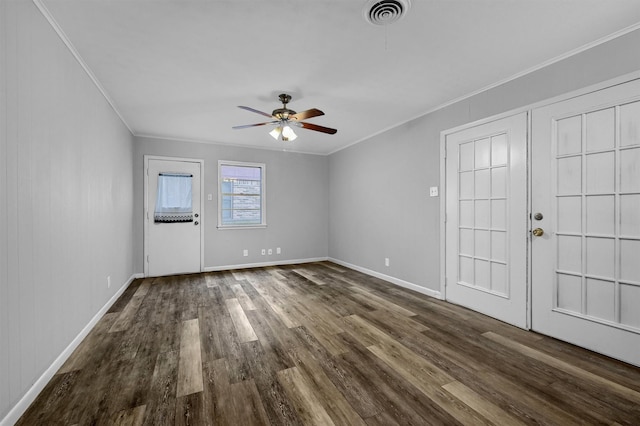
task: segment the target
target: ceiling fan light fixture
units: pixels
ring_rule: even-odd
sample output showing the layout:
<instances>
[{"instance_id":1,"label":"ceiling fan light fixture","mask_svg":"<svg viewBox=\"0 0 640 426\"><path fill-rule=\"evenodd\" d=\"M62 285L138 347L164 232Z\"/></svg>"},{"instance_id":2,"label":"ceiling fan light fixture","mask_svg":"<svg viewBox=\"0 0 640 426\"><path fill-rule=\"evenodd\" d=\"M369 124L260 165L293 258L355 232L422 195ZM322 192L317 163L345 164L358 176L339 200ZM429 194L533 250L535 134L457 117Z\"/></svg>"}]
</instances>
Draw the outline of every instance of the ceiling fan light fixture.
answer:
<instances>
[{"instance_id":1,"label":"ceiling fan light fixture","mask_svg":"<svg viewBox=\"0 0 640 426\"><path fill-rule=\"evenodd\" d=\"M280 125L273 129L269 134L276 140L280 139L283 141L291 141L296 140L297 136L293 130L288 124L283 124L285 125Z\"/></svg>"},{"instance_id":2,"label":"ceiling fan light fixture","mask_svg":"<svg viewBox=\"0 0 640 426\"><path fill-rule=\"evenodd\" d=\"M291 126L295 126L311 130L328 134L335 134L338 130L302 121L307 119L324 115L324 112L316 108L309 109L301 112L297 112L287 108L287 103L291 100L291 96L286 94L282 94L278 97L283 104L282 108L275 109L271 114L246 106L238 106L239 108L268 117L274 120L260 123L236 126L231 127L234 129L243 129L267 125L277 125L269 134L276 140L280 139L285 142L294 140L298 138Z\"/></svg>"},{"instance_id":3,"label":"ceiling fan light fixture","mask_svg":"<svg viewBox=\"0 0 640 426\"><path fill-rule=\"evenodd\" d=\"M282 130L282 137L284 141L292 141L294 140L298 137L290 126L286 125Z\"/></svg>"},{"instance_id":4,"label":"ceiling fan light fixture","mask_svg":"<svg viewBox=\"0 0 640 426\"><path fill-rule=\"evenodd\" d=\"M282 128L283 127L279 126L275 128L270 132L269 133L274 139L278 140L282 132Z\"/></svg>"}]
</instances>

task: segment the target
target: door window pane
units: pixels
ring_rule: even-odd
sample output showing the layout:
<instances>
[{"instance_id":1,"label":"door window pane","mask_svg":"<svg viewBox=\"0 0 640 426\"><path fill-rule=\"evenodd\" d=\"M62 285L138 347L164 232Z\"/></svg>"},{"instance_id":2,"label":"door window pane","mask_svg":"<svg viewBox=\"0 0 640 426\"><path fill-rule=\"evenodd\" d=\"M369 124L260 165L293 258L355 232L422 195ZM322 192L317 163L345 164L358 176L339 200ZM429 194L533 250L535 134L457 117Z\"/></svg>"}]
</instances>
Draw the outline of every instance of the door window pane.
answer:
<instances>
[{"instance_id":1,"label":"door window pane","mask_svg":"<svg viewBox=\"0 0 640 426\"><path fill-rule=\"evenodd\" d=\"M192 174L168 173L163 172L158 175L158 187L154 217L155 223L166 223L189 222L193 222L192 199Z\"/></svg>"}]
</instances>

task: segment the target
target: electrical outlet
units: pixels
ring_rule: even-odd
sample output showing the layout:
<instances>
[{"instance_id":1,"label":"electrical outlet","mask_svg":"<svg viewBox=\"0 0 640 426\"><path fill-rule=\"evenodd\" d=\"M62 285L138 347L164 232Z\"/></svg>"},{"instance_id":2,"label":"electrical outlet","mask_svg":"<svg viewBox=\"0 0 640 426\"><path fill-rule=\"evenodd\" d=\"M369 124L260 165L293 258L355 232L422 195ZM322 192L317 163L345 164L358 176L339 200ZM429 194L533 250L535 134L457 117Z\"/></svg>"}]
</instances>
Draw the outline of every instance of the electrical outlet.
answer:
<instances>
[{"instance_id":1,"label":"electrical outlet","mask_svg":"<svg viewBox=\"0 0 640 426\"><path fill-rule=\"evenodd\" d=\"M430 187L430 197L437 197L438 195L438 187L436 186L434 187Z\"/></svg>"},{"instance_id":2,"label":"electrical outlet","mask_svg":"<svg viewBox=\"0 0 640 426\"><path fill-rule=\"evenodd\" d=\"M281 254L281 248L279 247L277 248L276 249L276 254Z\"/></svg>"},{"instance_id":3,"label":"electrical outlet","mask_svg":"<svg viewBox=\"0 0 640 426\"><path fill-rule=\"evenodd\" d=\"M273 250L272 249L268 249L268 255L272 255L273 254Z\"/></svg>"},{"instance_id":4,"label":"electrical outlet","mask_svg":"<svg viewBox=\"0 0 640 426\"><path fill-rule=\"evenodd\" d=\"M244 257L248 256L248 249L244 249L243 252L243 256L246 256Z\"/></svg>"},{"instance_id":5,"label":"electrical outlet","mask_svg":"<svg viewBox=\"0 0 640 426\"><path fill-rule=\"evenodd\" d=\"M262 255L266 255L266 249L262 249L261 252Z\"/></svg>"},{"instance_id":6,"label":"electrical outlet","mask_svg":"<svg viewBox=\"0 0 640 426\"><path fill-rule=\"evenodd\" d=\"M385 258L385 266L388 267L390 266L390 263L389 258Z\"/></svg>"},{"instance_id":7,"label":"electrical outlet","mask_svg":"<svg viewBox=\"0 0 640 426\"><path fill-rule=\"evenodd\" d=\"M107 287L110 288L111 284L111 280L110 276L107 276Z\"/></svg>"},{"instance_id":8,"label":"electrical outlet","mask_svg":"<svg viewBox=\"0 0 640 426\"><path fill-rule=\"evenodd\" d=\"M209 200L207 201L212 201L213 199L212 194L208 194L207 199Z\"/></svg>"}]
</instances>

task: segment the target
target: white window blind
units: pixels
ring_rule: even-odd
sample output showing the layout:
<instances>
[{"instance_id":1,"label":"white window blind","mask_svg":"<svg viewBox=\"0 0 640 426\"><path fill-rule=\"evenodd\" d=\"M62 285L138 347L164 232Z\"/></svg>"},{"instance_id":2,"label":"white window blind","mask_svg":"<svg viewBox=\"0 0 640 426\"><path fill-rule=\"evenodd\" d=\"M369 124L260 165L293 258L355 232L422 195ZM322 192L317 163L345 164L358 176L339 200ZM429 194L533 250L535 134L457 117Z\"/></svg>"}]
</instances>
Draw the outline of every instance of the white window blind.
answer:
<instances>
[{"instance_id":1,"label":"white window blind","mask_svg":"<svg viewBox=\"0 0 640 426\"><path fill-rule=\"evenodd\" d=\"M241 227L262 226L266 225L265 220L264 177L265 168L264 164L230 162L220 161L219 166L219 227Z\"/></svg>"}]
</instances>

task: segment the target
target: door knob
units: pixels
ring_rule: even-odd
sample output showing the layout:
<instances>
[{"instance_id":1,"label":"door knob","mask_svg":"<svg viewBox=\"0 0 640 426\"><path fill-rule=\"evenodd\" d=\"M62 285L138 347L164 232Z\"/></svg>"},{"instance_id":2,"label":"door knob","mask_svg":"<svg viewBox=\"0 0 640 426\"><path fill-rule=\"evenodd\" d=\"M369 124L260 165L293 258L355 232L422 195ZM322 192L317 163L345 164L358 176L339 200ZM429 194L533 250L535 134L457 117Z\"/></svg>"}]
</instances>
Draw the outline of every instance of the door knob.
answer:
<instances>
[{"instance_id":1,"label":"door knob","mask_svg":"<svg viewBox=\"0 0 640 426\"><path fill-rule=\"evenodd\" d=\"M539 237L543 235L544 234L544 230L541 228L536 228L532 230L532 234L537 237Z\"/></svg>"}]
</instances>

